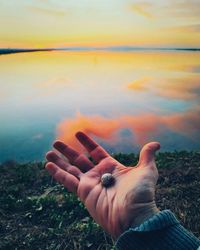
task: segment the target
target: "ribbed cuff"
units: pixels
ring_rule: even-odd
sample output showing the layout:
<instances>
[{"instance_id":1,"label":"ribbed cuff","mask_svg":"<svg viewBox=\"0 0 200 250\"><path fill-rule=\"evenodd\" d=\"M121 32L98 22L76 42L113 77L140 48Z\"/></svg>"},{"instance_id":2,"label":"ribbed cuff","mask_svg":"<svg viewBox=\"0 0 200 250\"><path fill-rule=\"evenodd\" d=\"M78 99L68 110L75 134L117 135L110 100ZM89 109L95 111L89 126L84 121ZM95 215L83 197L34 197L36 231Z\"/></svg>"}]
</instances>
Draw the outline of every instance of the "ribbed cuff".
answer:
<instances>
[{"instance_id":1,"label":"ribbed cuff","mask_svg":"<svg viewBox=\"0 0 200 250\"><path fill-rule=\"evenodd\" d=\"M139 226L134 228L131 228L123 233L118 239L115 246L119 250L163 250L196 250L200 244L200 240L191 233L181 226L179 222L176 218L174 214L169 210L165 210L156 214Z\"/></svg>"}]
</instances>

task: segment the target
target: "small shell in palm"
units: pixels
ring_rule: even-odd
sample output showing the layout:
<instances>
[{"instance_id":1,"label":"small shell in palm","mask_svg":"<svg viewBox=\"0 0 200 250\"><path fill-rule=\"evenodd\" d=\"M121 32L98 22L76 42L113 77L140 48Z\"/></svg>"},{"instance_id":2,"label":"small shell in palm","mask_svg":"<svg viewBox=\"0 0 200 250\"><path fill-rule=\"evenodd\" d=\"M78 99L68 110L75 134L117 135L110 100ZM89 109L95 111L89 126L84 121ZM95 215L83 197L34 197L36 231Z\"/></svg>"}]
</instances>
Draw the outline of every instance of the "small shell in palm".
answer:
<instances>
[{"instance_id":1,"label":"small shell in palm","mask_svg":"<svg viewBox=\"0 0 200 250\"><path fill-rule=\"evenodd\" d=\"M115 179L112 174L108 173L106 173L101 176L101 180L102 186L106 187L110 187L111 186L115 183Z\"/></svg>"}]
</instances>

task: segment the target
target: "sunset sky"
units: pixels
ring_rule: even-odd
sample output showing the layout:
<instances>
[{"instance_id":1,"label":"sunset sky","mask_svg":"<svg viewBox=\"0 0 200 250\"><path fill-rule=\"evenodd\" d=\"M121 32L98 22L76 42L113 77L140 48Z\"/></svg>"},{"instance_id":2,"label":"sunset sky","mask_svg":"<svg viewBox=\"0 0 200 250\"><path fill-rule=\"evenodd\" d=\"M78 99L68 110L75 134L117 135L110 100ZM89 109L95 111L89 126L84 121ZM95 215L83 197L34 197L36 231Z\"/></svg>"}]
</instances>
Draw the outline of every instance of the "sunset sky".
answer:
<instances>
[{"instance_id":1,"label":"sunset sky","mask_svg":"<svg viewBox=\"0 0 200 250\"><path fill-rule=\"evenodd\" d=\"M77 46L117 46L122 45L156 47L200 47L200 0L170 0L166 1L162 0L137 1L131 0L80 0L76 1L72 0L29 0L0 0L0 48L33 48L54 47Z\"/></svg>"},{"instance_id":2,"label":"sunset sky","mask_svg":"<svg viewBox=\"0 0 200 250\"><path fill-rule=\"evenodd\" d=\"M79 149L81 148L74 139L74 133L78 130L84 131L99 141L110 152L137 152L142 145L151 140L160 142L163 151L174 150L199 150L200 144L200 50L139 50L113 49L113 47L126 46L153 48L200 48L200 0L150 0L146 1L132 0L0 0L0 48L74 48L70 50L59 50L28 53L5 54L0 56L0 149L0 162L8 159L29 160L44 159L45 152L50 149L53 140L60 139ZM84 47L93 48L88 50L79 51ZM99 50L94 48L108 48Z\"/></svg>"}]
</instances>

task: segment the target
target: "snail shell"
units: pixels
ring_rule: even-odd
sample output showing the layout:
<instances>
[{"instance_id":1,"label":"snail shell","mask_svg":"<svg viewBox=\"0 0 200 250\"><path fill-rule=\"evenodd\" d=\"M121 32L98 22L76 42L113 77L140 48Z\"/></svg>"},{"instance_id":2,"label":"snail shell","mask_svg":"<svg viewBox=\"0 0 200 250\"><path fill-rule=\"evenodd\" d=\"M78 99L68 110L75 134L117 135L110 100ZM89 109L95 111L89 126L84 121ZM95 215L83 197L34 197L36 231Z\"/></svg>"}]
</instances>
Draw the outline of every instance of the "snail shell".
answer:
<instances>
[{"instance_id":1,"label":"snail shell","mask_svg":"<svg viewBox=\"0 0 200 250\"><path fill-rule=\"evenodd\" d=\"M114 184L115 180L113 176L111 175L113 174L107 173L106 173L101 176L101 180L102 186L107 187L112 186Z\"/></svg>"}]
</instances>

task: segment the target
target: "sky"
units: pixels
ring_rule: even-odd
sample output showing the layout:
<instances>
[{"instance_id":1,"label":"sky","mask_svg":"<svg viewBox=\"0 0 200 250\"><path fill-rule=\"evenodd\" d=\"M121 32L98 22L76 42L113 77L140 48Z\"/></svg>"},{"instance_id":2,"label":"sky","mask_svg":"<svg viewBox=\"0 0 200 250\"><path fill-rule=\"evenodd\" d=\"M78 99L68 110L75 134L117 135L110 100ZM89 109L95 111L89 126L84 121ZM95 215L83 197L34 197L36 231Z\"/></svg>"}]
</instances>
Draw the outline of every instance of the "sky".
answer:
<instances>
[{"instance_id":1,"label":"sky","mask_svg":"<svg viewBox=\"0 0 200 250\"><path fill-rule=\"evenodd\" d=\"M133 46L158 47L200 47L200 0L151 0L145 1L123 0L66 0L4 0L0 0L0 48L44 48L76 46L91 46L95 47L110 46L120 46L124 45Z\"/></svg>"}]
</instances>

